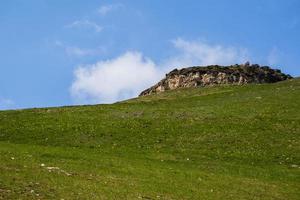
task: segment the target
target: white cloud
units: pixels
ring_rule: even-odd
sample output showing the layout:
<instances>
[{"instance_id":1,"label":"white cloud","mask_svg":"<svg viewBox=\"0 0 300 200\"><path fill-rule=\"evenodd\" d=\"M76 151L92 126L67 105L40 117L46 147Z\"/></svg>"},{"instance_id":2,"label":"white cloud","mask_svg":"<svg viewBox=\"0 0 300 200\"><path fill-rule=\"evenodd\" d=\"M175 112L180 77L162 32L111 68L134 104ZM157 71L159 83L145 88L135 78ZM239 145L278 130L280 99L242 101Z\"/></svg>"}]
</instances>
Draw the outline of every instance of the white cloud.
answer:
<instances>
[{"instance_id":1,"label":"white cloud","mask_svg":"<svg viewBox=\"0 0 300 200\"><path fill-rule=\"evenodd\" d=\"M239 63L245 63L248 59L248 54L246 49L233 47L226 47L219 45L211 45L207 43L195 41L187 41L179 38L172 42L174 46L179 52L179 53L156 64L151 59L145 58L140 52L128 52L113 59L99 62L92 65L78 67L74 73L75 79L71 87L71 94L76 103L109 103L130 98L137 96L140 92L163 78L163 74L175 68L179 68L198 65L205 65L218 64L223 65Z\"/></svg>"},{"instance_id":2,"label":"white cloud","mask_svg":"<svg viewBox=\"0 0 300 200\"><path fill-rule=\"evenodd\" d=\"M89 56L96 55L101 53L104 52L104 49L99 47L95 49L87 49L74 46L69 46L64 44L60 41L56 41L55 44L55 45L64 49L65 53L69 56L74 56L78 57Z\"/></svg>"},{"instance_id":3,"label":"white cloud","mask_svg":"<svg viewBox=\"0 0 300 200\"><path fill-rule=\"evenodd\" d=\"M108 4L110 5L105 5L101 6L98 10L98 13L104 16L105 15L114 10L116 10L122 7L124 5L120 4Z\"/></svg>"},{"instance_id":4,"label":"white cloud","mask_svg":"<svg viewBox=\"0 0 300 200\"><path fill-rule=\"evenodd\" d=\"M245 63L249 58L248 52L246 48L232 47L227 47L220 45L212 45L204 42L196 41L187 41L180 38L172 41L174 47L179 50L179 54L168 60L167 63L172 66L184 66L207 65L212 65L216 64L223 65L228 65L238 63Z\"/></svg>"},{"instance_id":5,"label":"white cloud","mask_svg":"<svg viewBox=\"0 0 300 200\"><path fill-rule=\"evenodd\" d=\"M11 109L14 104L15 104L11 99L3 98L0 97L0 110Z\"/></svg>"},{"instance_id":6,"label":"white cloud","mask_svg":"<svg viewBox=\"0 0 300 200\"><path fill-rule=\"evenodd\" d=\"M70 28L82 28L84 27L91 28L96 32L101 32L103 29L103 27L94 22L87 20L77 20L79 21L75 21L65 27Z\"/></svg>"},{"instance_id":7,"label":"white cloud","mask_svg":"<svg viewBox=\"0 0 300 200\"><path fill-rule=\"evenodd\" d=\"M141 53L135 52L128 52L112 60L101 61L95 64L87 66L82 66L77 69L74 74L75 76L75 80L72 85L71 92L77 103L110 103L121 99L125 99L137 96L139 92L150 85L155 83L162 75L154 63L154 62L149 59L144 57Z\"/></svg>"},{"instance_id":8,"label":"white cloud","mask_svg":"<svg viewBox=\"0 0 300 200\"><path fill-rule=\"evenodd\" d=\"M274 65L278 64L280 56L280 52L278 48L277 47L273 47L271 51L270 51L268 56L267 59L269 65Z\"/></svg>"},{"instance_id":9,"label":"white cloud","mask_svg":"<svg viewBox=\"0 0 300 200\"><path fill-rule=\"evenodd\" d=\"M72 56L72 55L81 57L84 56L90 55L94 55L98 52L96 50L90 49L83 49L78 47L72 46L69 46L65 47L65 50L68 55Z\"/></svg>"}]
</instances>

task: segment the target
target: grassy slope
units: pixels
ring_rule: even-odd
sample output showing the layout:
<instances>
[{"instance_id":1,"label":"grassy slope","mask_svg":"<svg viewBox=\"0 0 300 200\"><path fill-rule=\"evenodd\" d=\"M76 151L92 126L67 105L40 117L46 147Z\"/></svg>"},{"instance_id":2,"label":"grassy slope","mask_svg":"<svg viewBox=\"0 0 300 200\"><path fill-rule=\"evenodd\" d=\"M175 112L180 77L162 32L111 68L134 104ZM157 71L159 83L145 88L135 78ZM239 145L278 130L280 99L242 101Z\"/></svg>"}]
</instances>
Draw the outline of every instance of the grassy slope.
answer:
<instances>
[{"instance_id":1,"label":"grassy slope","mask_svg":"<svg viewBox=\"0 0 300 200\"><path fill-rule=\"evenodd\" d=\"M110 105L103 105L9 111L0 111L0 199L61 199L229 199L300 199L300 79L273 84L240 86L228 86L207 88L183 89L140 98ZM48 166L57 168L48 170Z\"/></svg>"}]
</instances>

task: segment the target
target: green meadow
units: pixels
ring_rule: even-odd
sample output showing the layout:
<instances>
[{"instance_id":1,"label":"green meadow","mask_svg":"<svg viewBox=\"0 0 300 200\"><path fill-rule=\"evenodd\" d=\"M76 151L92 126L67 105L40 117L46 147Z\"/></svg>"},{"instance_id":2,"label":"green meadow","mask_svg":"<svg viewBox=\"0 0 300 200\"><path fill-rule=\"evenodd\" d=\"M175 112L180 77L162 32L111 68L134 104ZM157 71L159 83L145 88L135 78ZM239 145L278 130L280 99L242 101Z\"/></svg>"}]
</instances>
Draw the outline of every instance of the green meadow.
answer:
<instances>
[{"instance_id":1,"label":"green meadow","mask_svg":"<svg viewBox=\"0 0 300 200\"><path fill-rule=\"evenodd\" d=\"M106 105L94 105L0 111L0 199L148 199L181 199L259 200L300 200L300 78L271 84L252 84L241 86L220 86L205 88L180 89Z\"/></svg>"}]
</instances>

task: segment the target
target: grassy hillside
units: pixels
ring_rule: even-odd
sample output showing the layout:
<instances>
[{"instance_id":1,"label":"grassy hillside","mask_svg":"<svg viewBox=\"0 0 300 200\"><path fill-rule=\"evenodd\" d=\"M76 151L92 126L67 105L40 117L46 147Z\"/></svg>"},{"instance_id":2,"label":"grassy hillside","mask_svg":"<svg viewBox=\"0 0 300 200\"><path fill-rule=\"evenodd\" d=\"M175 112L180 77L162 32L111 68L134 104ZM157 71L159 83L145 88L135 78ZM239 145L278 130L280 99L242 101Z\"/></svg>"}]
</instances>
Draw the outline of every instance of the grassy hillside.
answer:
<instances>
[{"instance_id":1,"label":"grassy hillside","mask_svg":"<svg viewBox=\"0 0 300 200\"><path fill-rule=\"evenodd\" d=\"M300 199L300 80L296 79L273 84L238 86L222 86L206 88L181 89L109 105L102 105L4 111L0 111L0 199L206 199L283 199Z\"/></svg>"}]
</instances>

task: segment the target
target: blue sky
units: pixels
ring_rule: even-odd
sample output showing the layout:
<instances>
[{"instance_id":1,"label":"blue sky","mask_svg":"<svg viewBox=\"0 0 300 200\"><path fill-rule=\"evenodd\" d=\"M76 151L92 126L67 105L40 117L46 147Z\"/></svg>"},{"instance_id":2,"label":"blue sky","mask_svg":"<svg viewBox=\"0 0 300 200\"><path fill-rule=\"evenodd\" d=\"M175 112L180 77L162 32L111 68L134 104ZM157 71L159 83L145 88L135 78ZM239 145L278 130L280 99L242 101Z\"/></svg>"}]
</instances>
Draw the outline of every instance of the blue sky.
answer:
<instances>
[{"instance_id":1,"label":"blue sky","mask_svg":"<svg viewBox=\"0 0 300 200\"><path fill-rule=\"evenodd\" d=\"M265 65L270 65L294 76L300 76L300 0L253 0L249 1L231 0L143 0L113 1L91 0L87 1L61 0L2 0L0 6L0 109L7 109L56 106L79 104L108 103L136 96L142 90L159 80L169 70L191 65L220 64L233 64L248 61Z\"/></svg>"}]
</instances>

